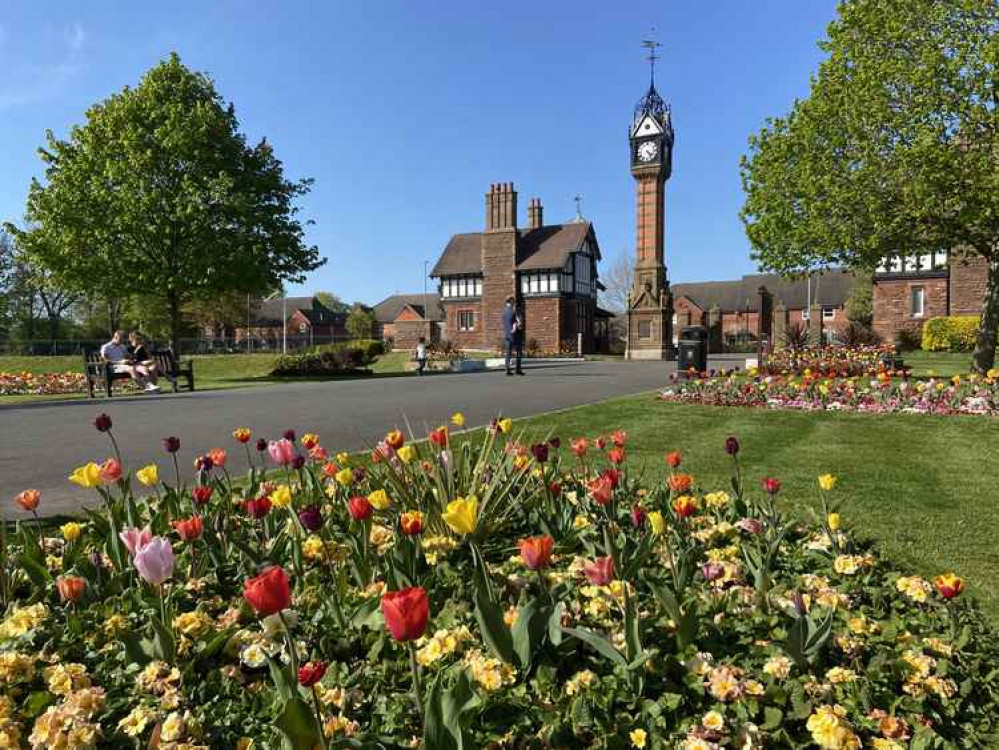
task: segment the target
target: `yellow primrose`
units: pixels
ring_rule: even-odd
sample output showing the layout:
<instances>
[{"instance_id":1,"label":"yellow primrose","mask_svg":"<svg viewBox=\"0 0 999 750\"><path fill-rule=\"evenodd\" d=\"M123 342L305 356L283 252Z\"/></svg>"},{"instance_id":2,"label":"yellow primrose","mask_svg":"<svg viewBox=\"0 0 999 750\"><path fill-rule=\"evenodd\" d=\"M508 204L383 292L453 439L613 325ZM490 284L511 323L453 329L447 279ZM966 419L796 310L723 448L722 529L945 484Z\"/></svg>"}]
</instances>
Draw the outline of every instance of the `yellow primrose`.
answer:
<instances>
[{"instance_id":1,"label":"yellow primrose","mask_svg":"<svg viewBox=\"0 0 999 750\"><path fill-rule=\"evenodd\" d=\"M405 445L397 450L397 455L404 464L409 464L415 456L415 449L410 445Z\"/></svg>"},{"instance_id":2,"label":"yellow primrose","mask_svg":"<svg viewBox=\"0 0 999 750\"><path fill-rule=\"evenodd\" d=\"M74 542L80 537L83 529L82 525L76 522L68 522L60 527L60 529L64 539L68 542Z\"/></svg>"},{"instance_id":3,"label":"yellow primrose","mask_svg":"<svg viewBox=\"0 0 999 750\"><path fill-rule=\"evenodd\" d=\"M631 741L632 747L641 749L647 747L647 734L645 730L641 729L635 729L628 734Z\"/></svg>"},{"instance_id":4,"label":"yellow primrose","mask_svg":"<svg viewBox=\"0 0 999 750\"><path fill-rule=\"evenodd\" d=\"M825 491L831 491L836 485L839 479L834 475L827 473L818 477L818 483L821 489Z\"/></svg>"},{"instance_id":5,"label":"yellow primrose","mask_svg":"<svg viewBox=\"0 0 999 750\"><path fill-rule=\"evenodd\" d=\"M292 493L291 488L287 485L280 485L270 494L270 498L274 506L280 508L285 508L290 506L292 501Z\"/></svg>"},{"instance_id":6,"label":"yellow primrose","mask_svg":"<svg viewBox=\"0 0 999 750\"><path fill-rule=\"evenodd\" d=\"M350 485L353 481L353 471L348 468L342 468L335 475L336 482L345 487Z\"/></svg>"},{"instance_id":7,"label":"yellow primrose","mask_svg":"<svg viewBox=\"0 0 999 750\"><path fill-rule=\"evenodd\" d=\"M143 485L151 487L156 485L159 481L158 472L158 468L155 464L151 464L139 469L136 473L136 477Z\"/></svg>"},{"instance_id":8,"label":"yellow primrose","mask_svg":"<svg viewBox=\"0 0 999 750\"><path fill-rule=\"evenodd\" d=\"M653 532L658 535L660 535L666 530L666 524L662 514L660 511L653 511L648 514L648 519Z\"/></svg>"},{"instance_id":9,"label":"yellow primrose","mask_svg":"<svg viewBox=\"0 0 999 750\"><path fill-rule=\"evenodd\" d=\"M442 518L453 531L460 534L473 534L477 528L478 500L474 495L467 498L459 497L448 504L446 510L442 514Z\"/></svg>"},{"instance_id":10,"label":"yellow primrose","mask_svg":"<svg viewBox=\"0 0 999 750\"><path fill-rule=\"evenodd\" d=\"M461 412L455 412L451 417L451 424L457 427L463 427L466 421L465 415Z\"/></svg>"},{"instance_id":11,"label":"yellow primrose","mask_svg":"<svg viewBox=\"0 0 999 750\"><path fill-rule=\"evenodd\" d=\"M94 462L90 462L85 465L77 468L69 478L70 481L84 488L94 488L101 484L100 466Z\"/></svg>"},{"instance_id":12,"label":"yellow primrose","mask_svg":"<svg viewBox=\"0 0 999 750\"><path fill-rule=\"evenodd\" d=\"M373 507L378 510L385 510L390 506L391 502L389 497L384 489L377 489L368 495L368 500Z\"/></svg>"}]
</instances>

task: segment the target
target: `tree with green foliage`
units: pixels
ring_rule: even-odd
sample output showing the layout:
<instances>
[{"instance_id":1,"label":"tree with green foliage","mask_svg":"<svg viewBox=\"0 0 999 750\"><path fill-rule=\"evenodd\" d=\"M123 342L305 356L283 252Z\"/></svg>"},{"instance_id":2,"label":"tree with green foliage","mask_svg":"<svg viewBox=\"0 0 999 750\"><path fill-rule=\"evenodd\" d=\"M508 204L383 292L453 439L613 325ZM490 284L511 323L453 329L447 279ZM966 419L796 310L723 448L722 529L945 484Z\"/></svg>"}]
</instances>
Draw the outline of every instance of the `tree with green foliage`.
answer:
<instances>
[{"instance_id":1,"label":"tree with green foliage","mask_svg":"<svg viewBox=\"0 0 999 750\"><path fill-rule=\"evenodd\" d=\"M373 336L376 319L373 311L359 304L355 304L347 318L345 326L352 339L367 339Z\"/></svg>"},{"instance_id":2,"label":"tree with green foliage","mask_svg":"<svg viewBox=\"0 0 999 750\"><path fill-rule=\"evenodd\" d=\"M327 291L319 291L314 294L316 299L328 309L335 313L347 313L351 310L350 306L335 294Z\"/></svg>"},{"instance_id":3,"label":"tree with green foliage","mask_svg":"<svg viewBox=\"0 0 999 750\"><path fill-rule=\"evenodd\" d=\"M189 70L175 54L149 71L136 88L127 88L87 110L86 124L73 127L67 141L47 133L47 147L39 150L46 167L44 182L31 181L26 216L35 228L25 232L9 225L34 263L50 271L61 287L109 297L147 296L160 300L169 319L171 342L177 349L184 304L234 292L248 293L289 281L303 282L305 273L323 264L316 247L307 246L295 201L310 190L311 180L289 181L266 139L251 147L240 131L233 106L224 102L209 76Z\"/></svg>"},{"instance_id":4,"label":"tree with green foliage","mask_svg":"<svg viewBox=\"0 0 999 750\"><path fill-rule=\"evenodd\" d=\"M795 102L787 116L770 120L750 141L750 152L741 163L746 200L741 214L756 258L763 267L785 274L836 264L871 270L889 254L925 254L948 248L955 259L964 253L985 257L990 269L974 356L975 370L985 371L994 364L999 316L999 97L996 78L999 61L999 4L992 0L844 0L820 47L828 54L812 81L809 97Z\"/></svg>"},{"instance_id":5,"label":"tree with green foliage","mask_svg":"<svg viewBox=\"0 0 999 750\"><path fill-rule=\"evenodd\" d=\"M847 317L850 322L868 329L873 325L873 275L870 271L860 270L855 275L854 284L845 305Z\"/></svg>"}]
</instances>

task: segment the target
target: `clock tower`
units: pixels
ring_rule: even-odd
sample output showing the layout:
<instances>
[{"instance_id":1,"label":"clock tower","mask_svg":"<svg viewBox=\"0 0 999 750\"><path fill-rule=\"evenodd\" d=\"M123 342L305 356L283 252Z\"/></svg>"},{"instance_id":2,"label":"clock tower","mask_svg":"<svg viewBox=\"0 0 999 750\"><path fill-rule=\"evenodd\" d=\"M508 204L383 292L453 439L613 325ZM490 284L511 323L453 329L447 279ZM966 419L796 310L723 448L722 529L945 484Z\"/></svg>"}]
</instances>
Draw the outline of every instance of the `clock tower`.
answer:
<instances>
[{"instance_id":1,"label":"clock tower","mask_svg":"<svg viewBox=\"0 0 999 750\"><path fill-rule=\"evenodd\" d=\"M652 80L648 91L635 108L629 131L631 173L636 181L637 225L635 274L629 297L627 359L666 359L672 357L672 302L664 259L665 185L671 174L674 134L669 107L656 90L654 82L655 42L646 42L653 67Z\"/></svg>"}]
</instances>

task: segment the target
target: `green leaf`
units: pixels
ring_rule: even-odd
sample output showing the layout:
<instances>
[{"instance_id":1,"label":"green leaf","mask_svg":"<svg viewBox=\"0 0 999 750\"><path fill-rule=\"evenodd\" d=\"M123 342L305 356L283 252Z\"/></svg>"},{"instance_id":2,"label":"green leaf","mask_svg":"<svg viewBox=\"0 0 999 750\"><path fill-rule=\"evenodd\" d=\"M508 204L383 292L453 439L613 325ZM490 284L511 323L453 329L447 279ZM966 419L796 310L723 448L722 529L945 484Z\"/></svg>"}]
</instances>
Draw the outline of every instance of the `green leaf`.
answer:
<instances>
[{"instance_id":1,"label":"green leaf","mask_svg":"<svg viewBox=\"0 0 999 750\"><path fill-rule=\"evenodd\" d=\"M484 643L495 656L508 664L517 664L511 633L504 620L503 613L499 605L492 601L482 586L477 586L473 596L475 608L475 615Z\"/></svg>"},{"instance_id":2,"label":"green leaf","mask_svg":"<svg viewBox=\"0 0 999 750\"><path fill-rule=\"evenodd\" d=\"M312 748L320 742L319 728L314 715L308 704L301 697L297 695L285 701L281 711L274 721L274 726L279 730L283 737L283 745L288 750L301 750L305 748Z\"/></svg>"},{"instance_id":3,"label":"green leaf","mask_svg":"<svg viewBox=\"0 0 999 750\"><path fill-rule=\"evenodd\" d=\"M513 649L517 656L520 666L526 669L531 665L533 655L542 642L546 633L551 613L551 608L546 597L537 597L521 607L516 622L511 630Z\"/></svg>"},{"instance_id":4,"label":"green leaf","mask_svg":"<svg viewBox=\"0 0 999 750\"><path fill-rule=\"evenodd\" d=\"M762 728L765 730L774 730L781 726L783 719L783 712L776 708L770 707L766 707L764 711L764 723Z\"/></svg>"},{"instance_id":5,"label":"green leaf","mask_svg":"<svg viewBox=\"0 0 999 750\"><path fill-rule=\"evenodd\" d=\"M624 655L614 647L614 645L605 637L588 630L572 628L563 628L563 633L570 636L578 639L590 646L600 654L608 659L617 665L627 667L628 663Z\"/></svg>"}]
</instances>

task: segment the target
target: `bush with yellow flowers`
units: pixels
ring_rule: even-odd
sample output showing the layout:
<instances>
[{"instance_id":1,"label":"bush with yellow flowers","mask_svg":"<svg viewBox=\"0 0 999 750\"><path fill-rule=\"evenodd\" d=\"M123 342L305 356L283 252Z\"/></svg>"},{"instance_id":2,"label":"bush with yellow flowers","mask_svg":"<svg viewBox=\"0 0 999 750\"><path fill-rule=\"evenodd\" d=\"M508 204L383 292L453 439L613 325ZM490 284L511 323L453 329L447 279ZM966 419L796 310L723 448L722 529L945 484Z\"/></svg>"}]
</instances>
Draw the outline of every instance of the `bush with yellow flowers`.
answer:
<instances>
[{"instance_id":1,"label":"bush with yellow flowers","mask_svg":"<svg viewBox=\"0 0 999 750\"><path fill-rule=\"evenodd\" d=\"M898 571L854 538L837 499L850 478L817 475L810 518L790 518L778 476L749 481L738 468L739 440L726 440L732 475L709 485L671 451L665 481L651 482L628 462L628 434L530 441L503 418L484 430L456 435L444 424L419 441L394 429L364 457L327 451L316 433L286 434L256 443L249 427L234 430L238 459L217 446L180 461L181 440L166 439L164 460L131 474L117 455L111 420L103 415L95 422L113 456L73 470L72 481L100 502L77 520L51 527L38 517L46 501L37 493L21 490L14 502L31 514L6 530L0 557L0 748L427 748L683 748L963 748L988 746L997 729L997 636L953 572L929 580Z\"/></svg>"}]
</instances>

